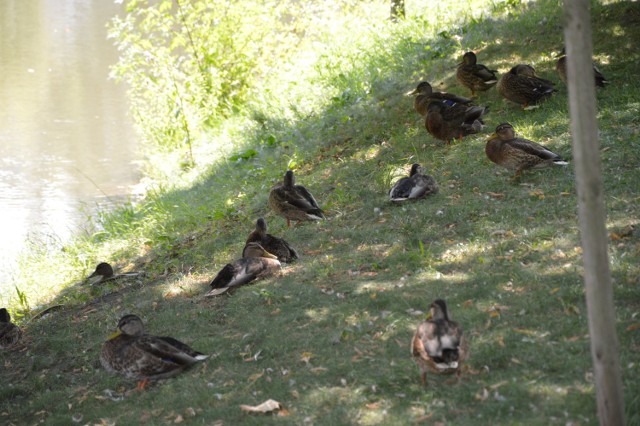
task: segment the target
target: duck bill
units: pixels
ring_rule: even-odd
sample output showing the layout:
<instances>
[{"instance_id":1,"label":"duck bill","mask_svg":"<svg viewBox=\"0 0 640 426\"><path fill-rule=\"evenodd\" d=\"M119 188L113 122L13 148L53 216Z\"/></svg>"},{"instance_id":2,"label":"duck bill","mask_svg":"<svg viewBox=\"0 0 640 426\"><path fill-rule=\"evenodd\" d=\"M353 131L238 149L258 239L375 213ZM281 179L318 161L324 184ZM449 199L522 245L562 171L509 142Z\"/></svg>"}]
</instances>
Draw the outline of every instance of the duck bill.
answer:
<instances>
[{"instance_id":1,"label":"duck bill","mask_svg":"<svg viewBox=\"0 0 640 426\"><path fill-rule=\"evenodd\" d=\"M265 250L262 255L262 257L274 259L277 259L277 256L273 254L268 252Z\"/></svg>"},{"instance_id":2,"label":"duck bill","mask_svg":"<svg viewBox=\"0 0 640 426\"><path fill-rule=\"evenodd\" d=\"M115 332L108 336L107 340L112 340L116 338L122 334L122 332L118 327Z\"/></svg>"},{"instance_id":3,"label":"duck bill","mask_svg":"<svg viewBox=\"0 0 640 426\"><path fill-rule=\"evenodd\" d=\"M497 138L497 133L495 132L493 133L486 138L489 140L496 138Z\"/></svg>"},{"instance_id":4,"label":"duck bill","mask_svg":"<svg viewBox=\"0 0 640 426\"><path fill-rule=\"evenodd\" d=\"M414 89L406 93L405 92L405 96L410 96L415 95L419 93L417 88L415 89Z\"/></svg>"}]
</instances>

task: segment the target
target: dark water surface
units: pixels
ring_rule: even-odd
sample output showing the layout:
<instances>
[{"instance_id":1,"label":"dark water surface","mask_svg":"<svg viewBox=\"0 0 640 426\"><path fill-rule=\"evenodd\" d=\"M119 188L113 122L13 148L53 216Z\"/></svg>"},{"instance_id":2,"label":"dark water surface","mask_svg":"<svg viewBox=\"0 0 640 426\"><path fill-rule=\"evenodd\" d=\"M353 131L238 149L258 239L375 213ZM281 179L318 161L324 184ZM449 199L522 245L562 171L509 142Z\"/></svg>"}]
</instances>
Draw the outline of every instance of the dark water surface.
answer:
<instances>
[{"instance_id":1,"label":"dark water surface","mask_svg":"<svg viewBox=\"0 0 640 426\"><path fill-rule=\"evenodd\" d=\"M12 274L18 254L33 241L64 241L85 224L88 216L127 200L139 178L137 143L128 111L124 85L108 79L109 67L117 61L117 51L107 36L106 23L117 14L122 13L123 5L110 0L0 0L0 303L4 302L8 291L13 292Z\"/></svg>"}]
</instances>

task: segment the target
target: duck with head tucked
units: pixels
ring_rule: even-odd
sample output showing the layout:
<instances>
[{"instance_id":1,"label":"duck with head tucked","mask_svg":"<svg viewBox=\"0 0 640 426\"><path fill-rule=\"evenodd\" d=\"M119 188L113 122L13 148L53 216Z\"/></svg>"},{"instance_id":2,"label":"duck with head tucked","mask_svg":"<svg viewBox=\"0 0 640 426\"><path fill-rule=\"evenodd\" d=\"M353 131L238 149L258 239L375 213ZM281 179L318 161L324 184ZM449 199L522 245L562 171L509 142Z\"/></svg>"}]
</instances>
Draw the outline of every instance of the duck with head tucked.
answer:
<instances>
[{"instance_id":1,"label":"duck with head tucked","mask_svg":"<svg viewBox=\"0 0 640 426\"><path fill-rule=\"evenodd\" d=\"M444 103L449 106L456 104L470 105L473 101L470 99L445 92L434 92L432 87L428 81L421 81L413 91L406 93L407 96L415 95L414 104L414 110L423 116L427 115L428 104L433 101L439 101Z\"/></svg>"},{"instance_id":2,"label":"duck with head tucked","mask_svg":"<svg viewBox=\"0 0 640 426\"><path fill-rule=\"evenodd\" d=\"M287 221L287 225L290 226L290 220L303 221L315 221L325 219L324 213L319 207L314 197L304 186L295 184L295 178L292 170L289 170L285 173L283 181L273 186L270 191L268 201L271 208L279 215L283 216Z\"/></svg>"},{"instance_id":3,"label":"duck with head tucked","mask_svg":"<svg viewBox=\"0 0 640 426\"><path fill-rule=\"evenodd\" d=\"M437 299L430 305L430 318L419 325L412 340L411 351L413 357L420 370L422 383L427 384L427 371L437 374L444 374L459 373L462 366L468 355L468 344L462 328L455 322L451 320L446 303L441 299Z\"/></svg>"},{"instance_id":4,"label":"duck with head tucked","mask_svg":"<svg viewBox=\"0 0 640 426\"><path fill-rule=\"evenodd\" d=\"M552 82L537 76L533 67L526 64L518 64L500 78L497 84L496 89L501 96L510 101L521 105L526 109L536 108L539 103L547 99L556 91Z\"/></svg>"},{"instance_id":5,"label":"duck with head tucked","mask_svg":"<svg viewBox=\"0 0 640 426\"><path fill-rule=\"evenodd\" d=\"M473 97L475 97L477 91L486 91L496 85L498 81L496 74L497 70L491 70L484 65L480 64L477 64L477 58L474 52L465 52L462 62L457 68L456 79L464 86L470 89Z\"/></svg>"},{"instance_id":6,"label":"duck with head tucked","mask_svg":"<svg viewBox=\"0 0 640 426\"><path fill-rule=\"evenodd\" d=\"M243 251L243 258L237 260L224 266L210 283L212 289L204 297L211 297L219 295L231 289L270 275L280 269L281 265L276 256L267 251L257 242L248 242Z\"/></svg>"},{"instance_id":7,"label":"duck with head tucked","mask_svg":"<svg viewBox=\"0 0 640 426\"><path fill-rule=\"evenodd\" d=\"M260 244L266 251L276 256L279 261L288 263L291 262L299 257L295 249L285 240L267 233L267 226L264 218L257 218L255 230L250 233L246 241L244 250L243 251L243 258L247 257L245 251L249 249L249 243L255 242Z\"/></svg>"},{"instance_id":8,"label":"duck with head tucked","mask_svg":"<svg viewBox=\"0 0 640 426\"><path fill-rule=\"evenodd\" d=\"M15 324L11 322L11 317L9 313L6 308L0 308L0 349L6 349L16 344L20 339L22 335L21 329Z\"/></svg>"},{"instance_id":9,"label":"duck with head tucked","mask_svg":"<svg viewBox=\"0 0 640 426\"><path fill-rule=\"evenodd\" d=\"M460 104L456 104L449 106L441 102L433 101L428 104L425 120L425 126L428 132L433 136L450 144L452 139L460 139L466 136L478 133L483 129L484 125L483 116L488 112L489 108L481 106L468 106Z\"/></svg>"},{"instance_id":10,"label":"duck with head tucked","mask_svg":"<svg viewBox=\"0 0 640 426\"><path fill-rule=\"evenodd\" d=\"M205 360L208 356L194 350L187 345L171 337L162 337L145 334L142 321L138 316L130 314L124 316L119 320L116 330L102 345L100 360L103 367L110 372L123 375L131 379L139 380L138 388L142 389L149 380L156 380L168 378L176 375L195 363Z\"/></svg>"},{"instance_id":11,"label":"duck with head tucked","mask_svg":"<svg viewBox=\"0 0 640 426\"><path fill-rule=\"evenodd\" d=\"M560 78L563 83L567 84L567 63L566 65L567 58L565 54L565 49L564 47L558 55L559 57L556 64L556 70ZM604 87L611 82L607 80L594 63L593 62L592 67L595 81L595 85L599 87Z\"/></svg>"},{"instance_id":12,"label":"duck with head tucked","mask_svg":"<svg viewBox=\"0 0 640 426\"><path fill-rule=\"evenodd\" d=\"M423 174L423 168L417 163L412 165L409 177L403 177L394 184L389 192L390 201L398 203L410 200L416 200L438 192L438 186L434 178L431 176Z\"/></svg>"},{"instance_id":13,"label":"duck with head tucked","mask_svg":"<svg viewBox=\"0 0 640 426\"><path fill-rule=\"evenodd\" d=\"M495 131L489 138L485 147L485 152L488 158L493 162L515 172L515 177L520 176L523 170L535 168L541 168L553 165L566 166L568 163L557 154L537 143L523 138L516 138L515 131L510 123L502 123L496 127Z\"/></svg>"}]
</instances>

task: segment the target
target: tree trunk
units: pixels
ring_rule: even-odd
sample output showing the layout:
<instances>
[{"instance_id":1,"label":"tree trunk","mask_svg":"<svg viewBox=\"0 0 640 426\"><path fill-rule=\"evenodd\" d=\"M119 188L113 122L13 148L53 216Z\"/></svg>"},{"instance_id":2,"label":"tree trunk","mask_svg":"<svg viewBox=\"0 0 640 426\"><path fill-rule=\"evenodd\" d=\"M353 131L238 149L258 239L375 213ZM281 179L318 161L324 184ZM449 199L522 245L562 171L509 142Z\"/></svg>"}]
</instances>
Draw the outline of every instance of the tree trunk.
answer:
<instances>
[{"instance_id":1,"label":"tree trunk","mask_svg":"<svg viewBox=\"0 0 640 426\"><path fill-rule=\"evenodd\" d=\"M564 0L565 26L564 30L567 59L567 74L571 123L582 247L592 359L595 378L598 414L600 425L612 426L625 425L624 404L619 357L619 349L615 326L615 317L612 286L607 249L606 217L603 191L596 112L595 90L593 66L589 0Z\"/></svg>"},{"instance_id":2,"label":"tree trunk","mask_svg":"<svg viewBox=\"0 0 640 426\"><path fill-rule=\"evenodd\" d=\"M404 18L405 16L405 4L404 0L391 0L390 14L390 18L393 22L397 22L399 18Z\"/></svg>"}]
</instances>

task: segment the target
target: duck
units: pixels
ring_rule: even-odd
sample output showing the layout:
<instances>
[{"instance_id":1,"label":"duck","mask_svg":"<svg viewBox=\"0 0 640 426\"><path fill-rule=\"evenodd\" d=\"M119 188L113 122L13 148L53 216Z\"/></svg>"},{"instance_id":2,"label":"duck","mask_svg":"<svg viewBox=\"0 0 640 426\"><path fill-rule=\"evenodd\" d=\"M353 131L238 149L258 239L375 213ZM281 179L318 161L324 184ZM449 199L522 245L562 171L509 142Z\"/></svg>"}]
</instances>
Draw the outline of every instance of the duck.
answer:
<instances>
[{"instance_id":1,"label":"duck","mask_svg":"<svg viewBox=\"0 0 640 426\"><path fill-rule=\"evenodd\" d=\"M428 104L425 120L425 126L428 132L436 138L444 141L449 145L454 138L459 138L480 132L484 126L484 122L481 117L488 112L489 108L481 106L469 106L460 104L456 104L449 106L444 103L436 101L433 101Z\"/></svg>"},{"instance_id":2,"label":"duck","mask_svg":"<svg viewBox=\"0 0 640 426\"><path fill-rule=\"evenodd\" d=\"M422 384L427 385L427 371L437 374L460 374L461 368L468 355L468 344L462 328L456 322L452 321L445 301L437 298L430 306L429 319L419 324L411 342L411 351L413 358L420 370Z\"/></svg>"},{"instance_id":3,"label":"duck","mask_svg":"<svg viewBox=\"0 0 640 426\"><path fill-rule=\"evenodd\" d=\"M212 290L205 294L205 297L211 297L219 295L231 289L270 275L281 268L281 264L275 255L266 251L260 243L256 242L248 242L243 251L243 258L237 260L224 266L210 283Z\"/></svg>"},{"instance_id":4,"label":"duck","mask_svg":"<svg viewBox=\"0 0 640 426\"><path fill-rule=\"evenodd\" d=\"M555 92L554 83L549 80L544 79L537 76L534 68L527 64L518 64L500 78L496 86L498 93L507 100L522 105L524 109L529 109L536 108L539 103L549 98Z\"/></svg>"},{"instance_id":5,"label":"duck","mask_svg":"<svg viewBox=\"0 0 640 426\"><path fill-rule=\"evenodd\" d=\"M245 251L247 250L249 243L256 242L260 244L266 251L275 255L280 262L289 263L298 258L299 256L295 249L285 240L267 233L267 226L264 218L261 217L257 219L255 230L250 233L246 241L242 257L246 258Z\"/></svg>"},{"instance_id":6,"label":"duck","mask_svg":"<svg viewBox=\"0 0 640 426\"><path fill-rule=\"evenodd\" d=\"M138 380L138 388L142 389L149 381L169 378L178 374L193 365L208 358L209 356L195 350L176 339L171 337L163 337L146 334L142 320L137 315L129 314L122 316L117 325L116 331L108 337L101 347L100 361L103 367L111 373L123 375L127 378Z\"/></svg>"},{"instance_id":7,"label":"duck","mask_svg":"<svg viewBox=\"0 0 640 426\"><path fill-rule=\"evenodd\" d=\"M413 91L406 93L407 96L416 96L414 100L414 110L423 116L427 116L427 110L428 104L432 101L440 101L449 106L456 104L470 105L473 101L471 99L445 92L434 92L432 87L428 81L421 81Z\"/></svg>"},{"instance_id":8,"label":"duck","mask_svg":"<svg viewBox=\"0 0 640 426\"><path fill-rule=\"evenodd\" d=\"M438 192L439 188L434 178L431 176L423 174L423 169L420 164L414 163L411 167L409 176L400 178L392 187L389 192L390 201L397 203L409 200L416 200Z\"/></svg>"},{"instance_id":9,"label":"duck","mask_svg":"<svg viewBox=\"0 0 640 426\"><path fill-rule=\"evenodd\" d=\"M15 324L11 322L11 317L9 313L6 308L0 308L0 349L7 349L13 346L21 339L22 333L21 329Z\"/></svg>"},{"instance_id":10,"label":"duck","mask_svg":"<svg viewBox=\"0 0 640 426\"><path fill-rule=\"evenodd\" d=\"M109 263L105 262L100 262L96 267L93 273L87 277L86 281L93 285L100 283L125 277L136 277L142 274L138 272L132 272L119 274L115 274L113 267Z\"/></svg>"},{"instance_id":11,"label":"duck","mask_svg":"<svg viewBox=\"0 0 640 426\"><path fill-rule=\"evenodd\" d=\"M496 128L494 133L489 137L485 147L485 152L488 158L493 162L510 170L515 170L515 177L520 176L523 170L535 168L540 168L554 165L565 166L569 163L557 154L537 143L523 138L516 138L515 130L511 124L507 123L501 123Z\"/></svg>"},{"instance_id":12,"label":"duck","mask_svg":"<svg viewBox=\"0 0 640 426\"><path fill-rule=\"evenodd\" d=\"M316 221L325 219L324 212L320 208L312 194L303 185L296 185L293 170L289 170L285 173L283 181L273 186L270 191L268 201L269 205L275 213L284 217L287 221L287 226L290 226L291 220L302 221Z\"/></svg>"},{"instance_id":13,"label":"duck","mask_svg":"<svg viewBox=\"0 0 640 426\"><path fill-rule=\"evenodd\" d=\"M565 48L563 48L557 56L560 56L556 63L556 70L560 78L563 83L567 84L567 70ZM594 63L593 66L593 70L596 87L604 87L611 82L607 80Z\"/></svg>"},{"instance_id":14,"label":"duck","mask_svg":"<svg viewBox=\"0 0 640 426\"><path fill-rule=\"evenodd\" d=\"M491 70L484 65L480 64L477 64L477 57L475 53L471 51L464 53L462 61L458 66L456 74L456 79L464 86L471 90L472 97L476 97L476 91L486 91L496 85L498 81L496 74L497 70Z\"/></svg>"}]
</instances>

